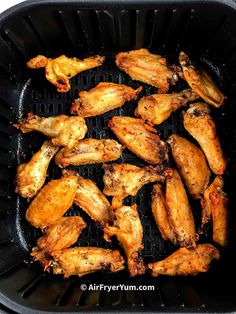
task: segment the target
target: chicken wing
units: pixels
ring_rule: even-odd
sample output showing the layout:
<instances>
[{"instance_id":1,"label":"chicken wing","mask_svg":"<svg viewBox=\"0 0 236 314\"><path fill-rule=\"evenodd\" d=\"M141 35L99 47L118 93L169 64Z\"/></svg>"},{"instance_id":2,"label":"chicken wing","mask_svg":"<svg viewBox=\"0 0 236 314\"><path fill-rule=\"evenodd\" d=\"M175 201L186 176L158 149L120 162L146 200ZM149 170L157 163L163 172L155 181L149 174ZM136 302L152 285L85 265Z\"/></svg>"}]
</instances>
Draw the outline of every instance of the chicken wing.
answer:
<instances>
[{"instance_id":1,"label":"chicken wing","mask_svg":"<svg viewBox=\"0 0 236 314\"><path fill-rule=\"evenodd\" d=\"M204 191L204 196L201 203L203 208L202 223L202 229L205 224L209 221L212 214L213 232L213 241L223 247L227 246L228 238L229 225L228 208L228 199L227 194L222 191L224 183L222 176L217 176L214 180L212 184Z\"/></svg>"},{"instance_id":2,"label":"chicken wing","mask_svg":"<svg viewBox=\"0 0 236 314\"><path fill-rule=\"evenodd\" d=\"M223 104L224 100L224 96L220 91L217 86L208 73L204 70L196 70L196 69L192 64L188 57L184 52L180 52L179 59L179 61L183 71L183 77L187 82L189 85L193 90L195 92L205 101L209 104L215 107L219 107Z\"/></svg>"},{"instance_id":3,"label":"chicken wing","mask_svg":"<svg viewBox=\"0 0 236 314\"><path fill-rule=\"evenodd\" d=\"M148 121L153 124L158 125L165 121L165 120L169 118L172 113L181 107L187 105L187 103L195 100L200 97L190 89L186 89L179 93L171 94L156 94L144 97L139 100L137 109L135 110L135 114L138 118L140 115L142 119Z\"/></svg>"},{"instance_id":4,"label":"chicken wing","mask_svg":"<svg viewBox=\"0 0 236 314\"><path fill-rule=\"evenodd\" d=\"M167 66L166 58L162 57L162 56L150 53L147 49L132 50L134 51L122 52L118 53L116 57L116 65L128 74L130 75L133 80L137 80L151 85L156 87L159 89L159 93L163 93L168 91L170 84L175 84L178 79L177 74Z\"/></svg>"},{"instance_id":5,"label":"chicken wing","mask_svg":"<svg viewBox=\"0 0 236 314\"><path fill-rule=\"evenodd\" d=\"M161 185L157 183L153 186L152 197L152 201L151 206L153 215L156 223L163 239L165 240L169 240L175 244L177 243L177 242L174 230L170 224L169 220L167 207L164 194Z\"/></svg>"},{"instance_id":6,"label":"chicken wing","mask_svg":"<svg viewBox=\"0 0 236 314\"><path fill-rule=\"evenodd\" d=\"M166 275L173 276L180 275L184 276L191 275L196 275L200 273L207 272L209 269L210 265L213 260L220 260L220 254L218 250L214 246L210 244L199 244L193 250L189 250L185 248L181 248L176 251L165 259L160 261L148 264L148 268L151 269L152 276L156 277L159 275Z\"/></svg>"},{"instance_id":7,"label":"chicken wing","mask_svg":"<svg viewBox=\"0 0 236 314\"><path fill-rule=\"evenodd\" d=\"M27 133L31 132L36 131L40 132L49 137L52 138L52 143L56 146L65 146L72 147L79 141L77 140L83 139L87 131L87 127L85 121L82 117L71 117L64 115L60 115L52 117L47 118L38 116L28 112L28 117L19 123L14 125L17 129L21 129L22 133Z\"/></svg>"},{"instance_id":8,"label":"chicken wing","mask_svg":"<svg viewBox=\"0 0 236 314\"><path fill-rule=\"evenodd\" d=\"M168 171L166 181L166 201L169 221L174 230L177 240L180 246L184 246L190 248L195 247L195 241L197 240L197 236L195 232L195 225L193 216L192 211L190 207L187 195L182 181L177 171L172 169Z\"/></svg>"},{"instance_id":9,"label":"chicken wing","mask_svg":"<svg viewBox=\"0 0 236 314\"><path fill-rule=\"evenodd\" d=\"M81 60L76 58L69 58L64 55L58 57L53 59L51 58L47 58L41 55L39 55L32 59L27 62L27 66L32 69L45 68L46 79L54 85L56 86L58 92L65 93L63 92L68 92L71 88L69 81L69 79L75 76L79 73L83 71L91 69L102 65L105 58L98 55Z\"/></svg>"},{"instance_id":10,"label":"chicken wing","mask_svg":"<svg viewBox=\"0 0 236 314\"><path fill-rule=\"evenodd\" d=\"M117 141L110 139L102 139L98 140L98 139L89 138L80 141L71 148L65 147L60 150L55 157L55 161L58 166L62 168L71 165L77 166L82 165L100 163L106 162L113 161L120 158L123 150L122 146Z\"/></svg>"},{"instance_id":11,"label":"chicken wing","mask_svg":"<svg viewBox=\"0 0 236 314\"><path fill-rule=\"evenodd\" d=\"M141 275L145 273L145 266L141 254L143 247L142 243L143 233L142 225L139 217L136 204L131 206L123 206L115 210L116 219L112 227L108 225L104 228L104 234L105 239L109 241L109 237L115 235L124 249L127 259L128 269L132 277L137 275Z\"/></svg>"},{"instance_id":12,"label":"chicken wing","mask_svg":"<svg viewBox=\"0 0 236 314\"><path fill-rule=\"evenodd\" d=\"M120 141L130 150L139 157L147 162L151 164L159 164L168 159L167 143L163 142L157 134L157 130L145 123L143 119L138 119L126 116L115 116L110 120L108 125L115 134Z\"/></svg>"},{"instance_id":13,"label":"chicken wing","mask_svg":"<svg viewBox=\"0 0 236 314\"><path fill-rule=\"evenodd\" d=\"M172 154L178 169L183 180L190 194L195 198L199 198L203 192L208 186L211 173L209 169L206 161L205 156L201 150L195 145L184 138L176 134L169 136L167 142L171 145Z\"/></svg>"},{"instance_id":14,"label":"chicken wing","mask_svg":"<svg viewBox=\"0 0 236 314\"><path fill-rule=\"evenodd\" d=\"M124 269L124 260L119 251L117 250L111 250L102 248L94 247L74 247L61 251L53 252L54 261L52 264L54 274L64 274L65 279L66 278L73 275L76 275L80 277L96 271L103 270L107 270L112 272L116 272L120 271Z\"/></svg>"},{"instance_id":15,"label":"chicken wing","mask_svg":"<svg viewBox=\"0 0 236 314\"><path fill-rule=\"evenodd\" d=\"M212 117L211 118L209 107L204 103L191 104L189 109L184 113L184 126L187 131L195 138L201 147L207 159L210 169L216 174L224 174L226 167L226 162L221 146L219 139L217 135L215 123Z\"/></svg>"},{"instance_id":16,"label":"chicken wing","mask_svg":"<svg viewBox=\"0 0 236 314\"><path fill-rule=\"evenodd\" d=\"M88 91L81 91L79 94L79 98L74 101L71 108L71 113L85 118L100 115L117 108L122 106L125 102L133 99L137 99L138 93L143 89L140 87L135 90L128 86L122 84L118 84L107 82L100 82L97 86Z\"/></svg>"},{"instance_id":17,"label":"chicken wing","mask_svg":"<svg viewBox=\"0 0 236 314\"><path fill-rule=\"evenodd\" d=\"M27 198L31 198L36 195L41 188L44 184L47 175L47 171L49 164L51 160L58 150L58 147L56 147L49 141L45 141L38 152L34 154L30 161L22 164L17 167L16 176L16 193L23 197Z\"/></svg>"},{"instance_id":18,"label":"chicken wing","mask_svg":"<svg viewBox=\"0 0 236 314\"><path fill-rule=\"evenodd\" d=\"M50 181L49 183L44 186L30 204L26 212L26 218L29 223L35 227L42 229L60 219L71 206L72 206L78 185L78 177L72 173L72 175L68 170L68 173L65 172L62 178Z\"/></svg>"}]
</instances>

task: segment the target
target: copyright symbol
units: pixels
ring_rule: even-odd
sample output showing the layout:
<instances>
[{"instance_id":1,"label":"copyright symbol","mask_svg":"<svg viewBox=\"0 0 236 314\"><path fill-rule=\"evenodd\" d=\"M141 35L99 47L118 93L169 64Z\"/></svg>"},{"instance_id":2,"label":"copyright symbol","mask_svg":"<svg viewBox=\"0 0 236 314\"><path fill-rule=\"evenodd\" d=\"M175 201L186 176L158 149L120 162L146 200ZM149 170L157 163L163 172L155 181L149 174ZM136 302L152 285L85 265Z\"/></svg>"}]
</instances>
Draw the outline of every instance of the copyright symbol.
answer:
<instances>
[{"instance_id":1,"label":"copyright symbol","mask_svg":"<svg viewBox=\"0 0 236 314\"><path fill-rule=\"evenodd\" d=\"M81 288L82 291L86 291L87 289L87 285L85 284L81 284L80 288Z\"/></svg>"}]
</instances>

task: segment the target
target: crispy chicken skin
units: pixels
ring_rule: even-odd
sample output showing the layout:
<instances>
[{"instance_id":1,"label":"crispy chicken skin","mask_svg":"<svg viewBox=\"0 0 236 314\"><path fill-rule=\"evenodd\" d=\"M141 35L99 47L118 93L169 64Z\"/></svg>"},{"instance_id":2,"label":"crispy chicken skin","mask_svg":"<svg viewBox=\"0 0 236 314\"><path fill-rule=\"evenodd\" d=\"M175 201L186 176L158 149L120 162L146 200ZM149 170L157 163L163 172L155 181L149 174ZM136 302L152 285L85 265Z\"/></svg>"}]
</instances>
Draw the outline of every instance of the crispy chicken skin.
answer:
<instances>
[{"instance_id":1,"label":"crispy chicken skin","mask_svg":"<svg viewBox=\"0 0 236 314\"><path fill-rule=\"evenodd\" d=\"M123 206L115 210L116 219L112 227L108 225L104 228L104 235L105 239L109 241L109 237L115 235L124 249L127 259L128 270L129 270L131 277L133 277L137 275L141 275L145 273L145 266L141 254L143 247L142 243L143 233L142 225L139 217L136 204L131 206Z\"/></svg>"},{"instance_id":2,"label":"crispy chicken skin","mask_svg":"<svg viewBox=\"0 0 236 314\"><path fill-rule=\"evenodd\" d=\"M99 139L90 138L81 140L75 144L72 148L65 147L60 150L57 154L55 158L55 162L59 167L63 168L69 165L77 166L82 165L100 163L106 162L113 161L120 158L122 154L123 149L121 144L114 140L110 139Z\"/></svg>"},{"instance_id":3,"label":"crispy chicken skin","mask_svg":"<svg viewBox=\"0 0 236 314\"><path fill-rule=\"evenodd\" d=\"M170 224L169 220L167 207L165 199L165 196L162 189L161 184L158 183L153 186L152 197L151 207L154 218L162 237L165 240L169 240L173 243L176 244L177 242L174 230Z\"/></svg>"},{"instance_id":4,"label":"crispy chicken skin","mask_svg":"<svg viewBox=\"0 0 236 314\"><path fill-rule=\"evenodd\" d=\"M131 151L139 157L147 162L151 164L161 164L163 161L168 160L167 144L163 141L160 138L156 133L157 133L156 129L147 124L144 120L130 117L126 116L113 116L110 121L108 125L115 134L120 141Z\"/></svg>"},{"instance_id":5,"label":"crispy chicken skin","mask_svg":"<svg viewBox=\"0 0 236 314\"><path fill-rule=\"evenodd\" d=\"M222 189L224 184L224 180L221 176L217 176L214 180L212 184L204 191L204 196L201 203L203 208L202 223L202 228L209 221L212 214L213 232L213 238L214 242L223 247L227 246L228 238L229 221L228 212L228 198L226 193L224 193Z\"/></svg>"},{"instance_id":6,"label":"crispy chicken skin","mask_svg":"<svg viewBox=\"0 0 236 314\"><path fill-rule=\"evenodd\" d=\"M174 84L178 79L178 75L167 66L166 58L162 57L162 56L150 53L147 49L141 48L143 49L134 50L126 52L121 52L116 55L116 65L128 74L130 75L133 80L137 80L149 84L158 88L160 93L164 93L168 91L170 84Z\"/></svg>"},{"instance_id":7,"label":"crispy chicken skin","mask_svg":"<svg viewBox=\"0 0 236 314\"><path fill-rule=\"evenodd\" d=\"M175 232L176 238L180 246L191 248L195 247L195 241L197 240L197 236L195 233L195 225L193 216L192 211L190 207L187 195L182 181L177 171L171 168L168 172L166 180L166 201L169 220L170 223Z\"/></svg>"},{"instance_id":8,"label":"crispy chicken skin","mask_svg":"<svg viewBox=\"0 0 236 314\"><path fill-rule=\"evenodd\" d=\"M204 103L191 104L189 109L184 113L184 127L199 144L201 147L207 159L209 166L214 173L219 175L224 173L226 168L226 162L216 130L215 122L211 116L209 107Z\"/></svg>"},{"instance_id":9,"label":"crispy chicken skin","mask_svg":"<svg viewBox=\"0 0 236 314\"><path fill-rule=\"evenodd\" d=\"M163 260L148 264L148 268L151 269L152 276L156 277L159 275L165 275L174 276L179 275L183 276L192 275L196 275L200 273L207 272L209 269L210 265L213 260L220 260L220 254L218 250L214 246L210 244L199 244L192 250L185 248L181 248L176 251L165 259Z\"/></svg>"},{"instance_id":10,"label":"crispy chicken skin","mask_svg":"<svg viewBox=\"0 0 236 314\"><path fill-rule=\"evenodd\" d=\"M208 186L211 173L208 167L205 157L204 153L194 144L182 137L176 134L172 134L167 141L170 144L173 157L182 178L190 194L195 198L200 198L201 195Z\"/></svg>"},{"instance_id":11,"label":"crispy chicken skin","mask_svg":"<svg viewBox=\"0 0 236 314\"><path fill-rule=\"evenodd\" d=\"M124 260L119 251L117 250L111 250L102 248L94 247L74 247L61 251L53 252L54 261L52 264L54 274L64 274L64 278L74 275L81 277L90 273L101 270L107 270L112 272L116 272L120 271L124 269Z\"/></svg>"},{"instance_id":12,"label":"crispy chicken skin","mask_svg":"<svg viewBox=\"0 0 236 314\"><path fill-rule=\"evenodd\" d=\"M140 87L135 90L128 86L122 84L118 84L109 82L100 82L97 86L88 91L81 91L79 94L79 98L74 101L71 108L71 113L85 118L100 115L117 108L122 106L125 102L133 99L137 99L138 93L143 89Z\"/></svg>"},{"instance_id":13,"label":"crispy chicken skin","mask_svg":"<svg viewBox=\"0 0 236 314\"><path fill-rule=\"evenodd\" d=\"M45 141L38 152L34 154L30 161L26 163L21 164L17 167L16 176L16 191L21 197L30 198L36 195L41 188L44 184L47 175L47 171L49 164L51 160L58 150L58 147L56 147L49 141Z\"/></svg>"},{"instance_id":14,"label":"crispy chicken skin","mask_svg":"<svg viewBox=\"0 0 236 314\"><path fill-rule=\"evenodd\" d=\"M44 186L39 192L30 204L26 212L26 218L29 223L35 227L42 229L50 225L60 219L71 206L72 206L78 185L78 176L74 175L69 172L67 173L65 172L62 178L51 181Z\"/></svg>"},{"instance_id":15,"label":"crispy chicken skin","mask_svg":"<svg viewBox=\"0 0 236 314\"><path fill-rule=\"evenodd\" d=\"M195 100L200 97L190 89L186 89L179 93L169 94L155 94L141 98L138 103L138 108L134 111L136 116L148 121L153 124L158 125L165 121L165 120L169 118L172 113L181 107L187 105L187 103Z\"/></svg>"},{"instance_id":16,"label":"crispy chicken skin","mask_svg":"<svg viewBox=\"0 0 236 314\"><path fill-rule=\"evenodd\" d=\"M205 101L209 104L215 107L219 107L223 104L224 100L224 96L220 91L215 83L209 75L205 70L197 70L191 63L188 56L183 52L180 52L179 59L179 61L183 71L183 77L187 82L189 85L193 90L195 92Z\"/></svg>"},{"instance_id":17,"label":"crispy chicken skin","mask_svg":"<svg viewBox=\"0 0 236 314\"><path fill-rule=\"evenodd\" d=\"M76 58L69 58L64 55L58 57L53 59L51 58L47 58L41 55L38 55L32 59L27 62L27 67L32 69L45 68L46 79L54 85L56 86L58 92L64 93L69 91L71 88L69 81L69 79L75 76L79 73L83 71L91 69L102 65L105 58L98 55L81 60Z\"/></svg>"},{"instance_id":18,"label":"crispy chicken skin","mask_svg":"<svg viewBox=\"0 0 236 314\"><path fill-rule=\"evenodd\" d=\"M71 117L64 115L60 115L46 118L35 115L29 112L27 118L18 124L14 124L14 126L22 131L22 133L27 133L31 132L36 131L40 132L49 137L52 138L52 143L56 146L65 146L72 147L79 141L77 140L83 139L87 131L87 127L85 121L82 117Z\"/></svg>"}]
</instances>

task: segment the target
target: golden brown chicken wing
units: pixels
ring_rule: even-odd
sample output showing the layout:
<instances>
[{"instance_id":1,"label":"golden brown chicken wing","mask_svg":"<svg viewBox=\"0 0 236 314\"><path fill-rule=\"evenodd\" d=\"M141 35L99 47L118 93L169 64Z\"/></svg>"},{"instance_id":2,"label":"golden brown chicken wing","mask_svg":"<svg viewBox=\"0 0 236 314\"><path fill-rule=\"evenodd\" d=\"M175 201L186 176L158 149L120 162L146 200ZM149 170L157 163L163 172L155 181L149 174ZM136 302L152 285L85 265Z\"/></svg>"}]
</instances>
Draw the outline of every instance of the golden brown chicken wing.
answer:
<instances>
[{"instance_id":1,"label":"golden brown chicken wing","mask_svg":"<svg viewBox=\"0 0 236 314\"><path fill-rule=\"evenodd\" d=\"M151 85L159 88L159 93L164 93L168 91L170 83L174 85L178 78L177 74L167 66L166 58L162 57L162 56L150 53L147 49L132 50L134 51L122 52L118 53L116 57L116 65L128 74L130 75L133 80L137 80Z\"/></svg>"},{"instance_id":2,"label":"golden brown chicken wing","mask_svg":"<svg viewBox=\"0 0 236 314\"><path fill-rule=\"evenodd\" d=\"M76 192L78 185L78 177L70 172L67 173L65 172L62 178L50 181L49 183L44 186L30 204L26 212L26 218L30 224L31 224L35 227L43 229L45 227L55 222L60 219L71 206L73 203Z\"/></svg>"},{"instance_id":3,"label":"golden brown chicken wing","mask_svg":"<svg viewBox=\"0 0 236 314\"><path fill-rule=\"evenodd\" d=\"M195 247L195 241L197 240L197 236L195 232L195 225L193 216L192 211L190 207L187 195L182 181L177 171L172 169L168 171L166 182L166 201L169 221L174 230L177 240L180 246L184 246L190 248Z\"/></svg>"},{"instance_id":4,"label":"golden brown chicken wing","mask_svg":"<svg viewBox=\"0 0 236 314\"><path fill-rule=\"evenodd\" d=\"M193 250L189 250L185 248L181 248L176 251L165 259L160 261L148 264L148 268L152 270L152 276L165 275L173 276L180 275L184 276L191 275L196 275L203 272L208 272L210 265L213 260L219 260L220 256L219 252L213 245L209 244L199 244Z\"/></svg>"},{"instance_id":5,"label":"golden brown chicken wing","mask_svg":"<svg viewBox=\"0 0 236 314\"><path fill-rule=\"evenodd\" d=\"M171 225L169 220L167 207L164 193L163 192L161 185L161 184L156 183L153 187L152 196L152 201L151 206L153 215L156 223L163 239L165 240L169 240L175 244L177 243L176 235L175 234L174 230Z\"/></svg>"},{"instance_id":6,"label":"golden brown chicken wing","mask_svg":"<svg viewBox=\"0 0 236 314\"><path fill-rule=\"evenodd\" d=\"M102 65L105 58L98 55L81 60L76 58L69 58L64 55L58 57L53 59L51 58L47 58L41 55L39 55L32 59L27 62L27 66L32 69L45 68L45 73L47 80L56 86L58 92L68 92L71 88L69 81L69 79L75 76L79 73L83 71L91 69Z\"/></svg>"},{"instance_id":7,"label":"golden brown chicken wing","mask_svg":"<svg viewBox=\"0 0 236 314\"><path fill-rule=\"evenodd\" d=\"M110 139L100 139L100 140L92 138L88 138L80 141L71 148L65 147L60 150L55 157L55 161L58 166L62 168L71 165L77 166L82 165L100 163L106 162L113 161L120 158L123 150L122 146L117 141Z\"/></svg>"},{"instance_id":8,"label":"golden brown chicken wing","mask_svg":"<svg viewBox=\"0 0 236 314\"><path fill-rule=\"evenodd\" d=\"M126 116L114 116L109 122L109 126L114 133L121 142L130 150L139 157L147 162L151 164L159 164L168 159L167 143L163 142L157 134L157 130L145 123L143 119L138 119Z\"/></svg>"},{"instance_id":9,"label":"golden brown chicken wing","mask_svg":"<svg viewBox=\"0 0 236 314\"><path fill-rule=\"evenodd\" d=\"M181 107L187 105L187 103L195 100L200 97L190 89L186 89L179 93L169 94L156 94L144 97L139 100L137 109L135 110L135 114L138 118L140 115L143 120L147 120L153 124L159 125L160 124L170 117L172 113Z\"/></svg>"},{"instance_id":10,"label":"golden brown chicken wing","mask_svg":"<svg viewBox=\"0 0 236 314\"><path fill-rule=\"evenodd\" d=\"M52 138L52 143L56 146L65 146L72 147L79 141L77 140L83 139L87 131L87 127L85 121L82 117L71 117L64 115L60 115L52 117L47 118L38 116L28 112L28 117L18 124L14 124L14 126L22 131L22 133L27 133L31 132L36 131L40 132L49 137Z\"/></svg>"},{"instance_id":11,"label":"golden brown chicken wing","mask_svg":"<svg viewBox=\"0 0 236 314\"><path fill-rule=\"evenodd\" d=\"M189 85L193 90L195 92L205 101L209 104L215 107L219 107L223 104L224 100L224 96L220 91L215 83L209 75L205 70L196 70L196 69L191 63L191 62L188 57L184 52L180 52L179 59L179 61L183 71L183 77L187 82Z\"/></svg>"},{"instance_id":12,"label":"golden brown chicken wing","mask_svg":"<svg viewBox=\"0 0 236 314\"><path fill-rule=\"evenodd\" d=\"M74 247L61 251L53 252L54 261L52 264L54 274L64 274L65 279L66 278L73 275L76 275L80 277L96 271L103 270L107 270L112 272L116 272L120 271L124 269L124 260L119 251L117 250L111 250L102 248L94 247Z\"/></svg>"},{"instance_id":13,"label":"golden brown chicken wing","mask_svg":"<svg viewBox=\"0 0 236 314\"><path fill-rule=\"evenodd\" d=\"M227 246L228 238L229 225L228 208L228 199L227 194L222 191L223 186L225 182L221 176L217 176L214 180L212 184L204 191L204 196L201 203L203 208L202 223L202 228L209 221L212 214L213 232L213 241L223 247Z\"/></svg>"},{"instance_id":14,"label":"golden brown chicken wing","mask_svg":"<svg viewBox=\"0 0 236 314\"><path fill-rule=\"evenodd\" d=\"M224 174L226 167L226 163L218 136L217 135L215 123L213 119L210 114L210 110L208 106L204 103L191 104L189 109L184 113L184 126L187 131L195 138L201 147L207 159L209 165L212 171L216 174Z\"/></svg>"},{"instance_id":15,"label":"golden brown chicken wing","mask_svg":"<svg viewBox=\"0 0 236 314\"><path fill-rule=\"evenodd\" d=\"M211 173L209 169L206 161L205 156L201 150L195 145L184 138L176 134L169 136L167 142L171 145L172 154L178 169L183 180L190 194L195 198L199 198L208 185Z\"/></svg>"},{"instance_id":16,"label":"golden brown chicken wing","mask_svg":"<svg viewBox=\"0 0 236 314\"><path fill-rule=\"evenodd\" d=\"M109 241L109 237L115 235L124 249L127 259L128 268L131 276L141 275L145 273L145 266L141 254L143 247L142 243L143 233L142 225L139 217L136 204L131 206L123 206L115 210L116 219L112 227L108 225L104 228L104 238Z\"/></svg>"},{"instance_id":17,"label":"golden brown chicken wing","mask_svg":"<svg viewBox=\"0 0 236 314\"><path fill-rule=\"evenodd\" d=\"M142 89L142 87L137 88L136 90L126 85L107 82L100 82L97 86L88 91L81 91L79 94L79 98L74 101L71 108L71 113L85 118L100 115L117 108L122 106L125 102L133 99L137 99L138 94Z\"/></svg>"},{"instance_id":18,"label":"golden brown chicken wing","mask_svg":"<svg viewBox=\"0 0 236 314\"><path fill-rule=\"evenodd\" d=\"M47 171L49 164L51 160L58 150L58 147L56 147L49 141L45 141L38 152L34 154L30 161L22 164L17 167L16 178L16 193L23 197L27 198L31 198L36 195L41 188L44 184L47 175Z\"/></svg>"}]
</instances>

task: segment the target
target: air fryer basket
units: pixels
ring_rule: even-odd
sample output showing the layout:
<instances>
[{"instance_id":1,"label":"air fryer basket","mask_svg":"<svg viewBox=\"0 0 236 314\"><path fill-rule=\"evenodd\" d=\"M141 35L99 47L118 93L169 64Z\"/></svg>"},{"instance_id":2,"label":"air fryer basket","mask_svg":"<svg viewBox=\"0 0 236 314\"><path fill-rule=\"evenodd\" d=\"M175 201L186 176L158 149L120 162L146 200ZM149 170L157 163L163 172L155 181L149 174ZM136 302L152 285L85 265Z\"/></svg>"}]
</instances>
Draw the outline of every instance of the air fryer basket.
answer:
<instances>
[{"instance_id":1,"label":"air fryer basket","mask_svg":"<svg viewBox=\"0 0 236 314\"><path fill-rule=\"evenodd\" d=\"M12 310L23 313L97 311L204 312L225 312L236 311L236 248L235 215L236 199L235 194L236 162L236 4L231 1L173 1L129 0L78 1L43 0L39 1L28 1L7 11L0 16L0 213L0 302ZM134 87L145 86L142 95L148 95L156 91L153 87L137 82L133 82L126 74L114 66L115 52L144 47L167 56L170 62L177 63L179 51L183 50L189 54L191 58L207 67L228 97L222 109L213 110L223 148L228 158L228 165L225 177L225 188L230 200L230 242L227 248L222 251L222 258L218 263L214 263L209 273L195 277L177 278L163 277L151 278L150 274L132 279L129 278L127 271L115 274L96 273L85 277L64 279L60 276L45 274L39 265L30 263L29 253L40 233L26 222L24 217L28 202L20 198L14 193L14 178L17 165L28 160L39 148L45 137L36 134L20 134L11 125L30 112L44 116L49 116L64 113L68 114L71 103L80 90L89 89L101 81L108 81L127 84ZM103 66L80 74L71 80L72 90L68 93L59 95L54 87L45 80L43 72L32 71L25 69L25 61L38 54L53 56L64 54L81 58L90 55L97 54L106 55L106 60ZM163 258L175 250L170 244L162 240L150 212L150 196L151 186L145 186L136 197L127 199L127 203L137 203L144 230L144 261L148 262ZM123 107L99 117L87 119L89 130L87 137L106 138L115 138L107 126L108 119L114 115L133 115L136 102L131 102ZM81 215L88 224L77 244L83 246L93 246L112 247L103 240L100 228L87 217L81 209L75 206L69 210L68 215ZM155 285L155 291L82 291L80 285L100 284L115 285L122 283L126 285ZM164 139L175 132L188 137L182 126L182 108L158 128ZM102 189L102 172L101 165L76 168L84 177L94 179ZM122 160L139 165L146 164L125 149ZM49 179L60 177L60 170L52 163L49 169ZM195 219L199 222L200 208L193 202ZM176 87L172 87L171 91L179 91L186 85L181 81ZM209 233L209 237L201 238L202 243L211 238ZM119 247L114 241L113 247Z\"/></svg>"}]
</instances>

